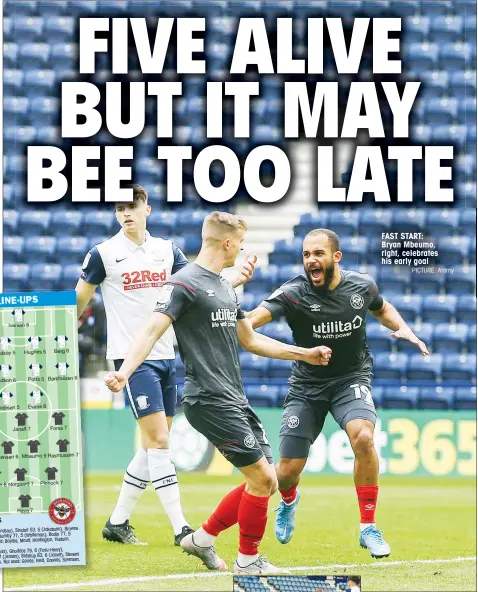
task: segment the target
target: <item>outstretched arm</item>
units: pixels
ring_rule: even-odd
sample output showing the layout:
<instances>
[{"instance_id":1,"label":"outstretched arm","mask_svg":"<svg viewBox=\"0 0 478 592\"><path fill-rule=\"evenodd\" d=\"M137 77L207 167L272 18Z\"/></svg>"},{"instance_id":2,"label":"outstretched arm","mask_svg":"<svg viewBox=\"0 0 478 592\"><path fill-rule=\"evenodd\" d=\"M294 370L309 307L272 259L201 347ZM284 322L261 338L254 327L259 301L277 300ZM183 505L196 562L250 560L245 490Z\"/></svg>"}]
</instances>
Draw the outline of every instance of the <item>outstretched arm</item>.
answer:
<instances>
[{"instance_id":1,"label":"outstretched arm","mask_svg":"<svg viewBox=\"0 0 478 592\"><path fill-rule=\"evenodd\" d=\"M384 326L393 331L391 336L395 338L401 338L406 339L417 346L422 354L426 356L430 354L425 343L418 338L407 324L393 305L386 301L384 301L382 308L377 311L370 310L371 314Z\"/></svg>"},{"instance_id":2,"label":"outstretched arm","mask_svg":"<svg viewBox=\"0 0 478 592\"><path fill-rule=\"evenodd\" d=\"M308 349L280 342L255 332L248 318L238 321L237 328L238 339L242 347L248 351L265 357L288 360L296 360L306 362L313 365L327 365L331 356L331 352L330 348L323 346Z\"/></svg>"},{"instance_id":3,"label":"outstretched arm","mask_svg":"<svg viewBox=\"0 0 478 592\"><path fill-rule=\"evenodd\" d=\"M140 364L142 364L157 341L162 336L172 323L173 319L169 316L163 313L153 312L147 324L136 336L132 343L128 353L119 371L107 374L105 378L105 382L109 389L115 392L121 391L124 387L127 380Z\"/></svg>"}]
</instances>

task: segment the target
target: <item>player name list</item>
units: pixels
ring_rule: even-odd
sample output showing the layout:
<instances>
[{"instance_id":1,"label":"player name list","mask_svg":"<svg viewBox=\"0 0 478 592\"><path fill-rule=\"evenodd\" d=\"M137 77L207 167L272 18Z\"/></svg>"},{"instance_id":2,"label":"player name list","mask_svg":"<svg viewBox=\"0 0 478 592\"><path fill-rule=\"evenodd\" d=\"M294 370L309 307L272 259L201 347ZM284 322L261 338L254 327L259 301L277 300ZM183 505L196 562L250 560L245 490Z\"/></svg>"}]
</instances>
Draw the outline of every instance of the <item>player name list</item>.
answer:
<instances>
[{"instance_id":1,"label":"player name list","mask_svg":"<svg viewBox=\"0 0 478 592\"><path fill-rule=\"evenodd\" d=\"M76 301L75 292L0 294L0 567L19 567L69 565L85 565L84 519L82 477L82 442L80 422L80 409Z\"/></svg>"},{"instance_id":2,"label":"player name list","mask_svg":"<svg viewBox=\"0 0 478 592\"><path fill-rule=\"evenodd\" d=\"M434 241L427 239L422 233L396 232L389 232L381 234L381 261L382 265L396 265L416 267L433 265L439 254Z\"/></svg>"}]
</instances>

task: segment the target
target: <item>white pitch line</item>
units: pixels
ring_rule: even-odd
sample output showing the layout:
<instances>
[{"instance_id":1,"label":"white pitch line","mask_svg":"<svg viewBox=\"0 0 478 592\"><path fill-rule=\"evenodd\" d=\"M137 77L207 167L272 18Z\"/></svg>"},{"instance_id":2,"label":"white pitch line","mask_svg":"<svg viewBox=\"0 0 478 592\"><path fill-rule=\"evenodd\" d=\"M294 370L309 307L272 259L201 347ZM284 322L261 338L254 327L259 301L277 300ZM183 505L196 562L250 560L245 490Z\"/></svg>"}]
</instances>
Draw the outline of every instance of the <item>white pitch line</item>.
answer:
<instances>
[{"instance_id":1,"label":"white pitch line","mask_svg":"<svg viewBox=\"0 0 478 592\"><path fill-rule=\"evenodd\" d=\"M97 586L110 586L120 584L140 582L148 582L164 580L171 580L199 578L203 579L233 575L233 572L201 572L197 573L177 574L152 576L144 576L129 578L121 578L97 580L93 580L81 582L47 585L39 585L16 588L5 588L3 592L17 592L57 590L79 588ZM426 564L449 563L455 563L471 561L476 561L476 557L455 557L457 558L437 559L430 559L406 561L397 561L366 563L344 564L333 564L318 566L298 566L283 569L290 571L310 571L338 569L390 567L404 565Z\"/></svg>"}]
</instances>

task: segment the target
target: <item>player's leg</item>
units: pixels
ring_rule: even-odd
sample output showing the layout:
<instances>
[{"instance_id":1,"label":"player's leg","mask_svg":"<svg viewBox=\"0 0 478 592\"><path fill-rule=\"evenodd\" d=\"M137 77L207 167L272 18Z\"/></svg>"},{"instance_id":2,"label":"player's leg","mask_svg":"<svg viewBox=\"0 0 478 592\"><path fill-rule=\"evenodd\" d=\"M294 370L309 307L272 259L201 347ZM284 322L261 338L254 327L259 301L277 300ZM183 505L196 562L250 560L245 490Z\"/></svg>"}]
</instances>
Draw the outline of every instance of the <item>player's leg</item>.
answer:
<instances>
[{"instance_id":1,"label":"player's leg","mask_svg":"<svg viewBox=\"0 0 478 592\"><path fill-rule=\"evenodd\" d=\"M156 395L151 405L151 413L146 412L150 410L146 408L138 419L147 453L150 478L157 495L171 523L174 533L174 545L179 546L181 539L192 530L183 514L176 470L170 458L169 443L169 427L167 417L174 416L176 405L176 390L174 366L174 361L170 360L150 362L149 387L142 385L142 392L154 392Z\"/></svg>"},{"instance_id":2,"label":"player's leg","mask_svg":"<svg viewBox=\"0 0 478 592\"><path fill-rule=\"evenodd\" d=\"M328 401L311 401L293 397L289 395L284 410L280 431L280 459L276 469L278 478L279 490L282 499L277 511L275 530L277 540L284 545L291 540L295 529L295 515L300 496L298 488L299 480L306 463L310 447L321 431L329 408Z\"/></svg>"},{"instance_id":3,"label":"player's leg","mask_svg":"<svg viewBox=\"0 0 478 592\"><path fill-rule=\"evenodd\" d=\"M361 546L368 549L373 557L382 557L389 556L391 552L389 545L384 541L382 534L376 527L375 516L378 494L379 460L374 444L374 431L376 419L376 413L372 398L370 378L359 374L356 379L349 379L341 384L336 385L331 403L331 410L334 417L339 424L347 433L355 456L354 469L354 479L360 512L360 542Z\"/></svg>"}]
</instances>

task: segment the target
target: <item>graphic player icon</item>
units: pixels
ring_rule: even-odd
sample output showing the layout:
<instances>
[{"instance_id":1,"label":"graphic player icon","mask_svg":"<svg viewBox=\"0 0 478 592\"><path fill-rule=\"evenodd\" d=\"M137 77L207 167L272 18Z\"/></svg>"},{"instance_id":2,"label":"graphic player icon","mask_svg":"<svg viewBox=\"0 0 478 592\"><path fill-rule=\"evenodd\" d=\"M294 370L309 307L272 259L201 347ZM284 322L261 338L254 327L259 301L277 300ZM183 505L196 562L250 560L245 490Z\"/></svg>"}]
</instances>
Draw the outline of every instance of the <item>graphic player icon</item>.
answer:
<instances>
[{"instance_id":1,"label":"graphic player icon","mask_svg":"<svg viewBox=\"0 0 478 592\"><path fill-rule=\"evenodd\" d=\"M26 475L28 471L26 469L22 468L18 468L13 472L15 473L17 477L17 481L24 481L25 479L25 475Z\"/></svg>"},{"instance_id":2,"label":"graphic player icon","mask_svg":"<svg viewBox=\"0 0 478 592\"><path fill-rule=\"evenodd\" d=\"M4 441L4 442L0 444L1 447L2 445L3 451L4 455L8 455L12 454L13 447L16 445L13 442L9 441Z\"/></svg>"},{"instance_id":3,"label":"graphic player icon","mask_svg":"<svg viewBox=\"0 0 478 592\"><path fill-rule=\"evenodd\" d=\"M18 425L18 427L21 427L26 425L26 420L28 417L29 416L25 413L18 413L15 415L15 419L17 419Z\"/></svg>"},{"instance_id":4,"label":"graphic player icon","mask_svg":"<svg viewBox=\"0 0 478 592\"><path fill-rule=\"evenodd\" d=\"M65 416L66 415L62 412L56 412L52 414L52 418L54 419L55 423L55 425L63 425L63 419Z\"/></svg>"},{"instance_id":5,"label":"graphic player icon","mask_svg":"<svg viewBox=\"0 0 478 592\"><path fill-rule=\"evenodd\" d=\"M64 439L56 441L58 446L59 446L59 452L68 452L68 445L70 444L68 440Z\"/></svg>"},{"instance_id":6,"label":"graphic player icon","mask_svg":"<svg viewBox=\"0 0 478 592\"><path fill-rule=\"evenodd\" d=\"M31 498L32 499L30 495L26 494L27 495L23 494L24 495L19 496L18 500L21 502L21 508L28 508L30 503Z\"/></svg>"},{"instance_id":7,"label":"graphic player icon","mask_svg":"<svg viewBox=\"0 0 478 592\"><path fill-rule=\"evenodd\" d=\"M47 473L47 479L49 480L53 480L56 478L56 474L58 471L59 470L55 467L49 467L45 469L45 473Z\"/></svg>"},{"instance_id":8,"label":"graphic player icon","mask_svg":"<svg viewBox=\"0 0 478 592\"><path fill-rule=\"evenodd\" d=\"M41 443L37 440L31 440L26 444L28 445L30 449L30 453L33 454L38 453L38 447Z\"/></svg>"}]
</instances>

